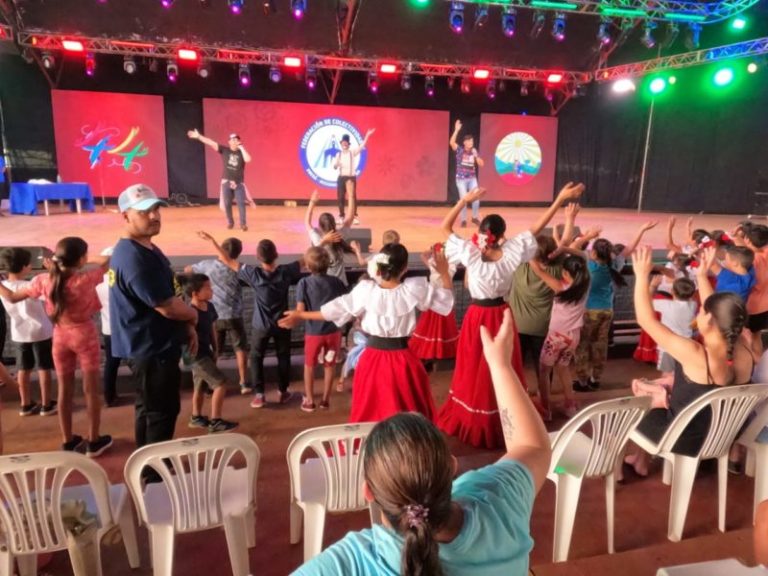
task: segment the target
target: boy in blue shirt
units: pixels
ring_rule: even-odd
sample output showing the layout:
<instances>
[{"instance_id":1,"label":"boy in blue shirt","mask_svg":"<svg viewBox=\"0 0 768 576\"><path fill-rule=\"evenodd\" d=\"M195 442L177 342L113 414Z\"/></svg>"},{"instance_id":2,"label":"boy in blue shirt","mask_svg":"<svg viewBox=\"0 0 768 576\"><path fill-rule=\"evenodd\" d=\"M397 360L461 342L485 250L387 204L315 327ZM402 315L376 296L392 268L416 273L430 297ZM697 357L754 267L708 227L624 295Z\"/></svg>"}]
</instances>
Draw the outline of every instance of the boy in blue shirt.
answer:
<instances>
[{"instance_id":1,"label":"boy in blue shirt","mask_svg":"<svg viewBox=\"0 0 768 576\"><path fill-rule=\"evenodd\" d=\"M745 246L726 245L725 250L725 258L719 263L716 259L711 268L717 279L716 292L733 292L739 295L746 304L750 293L756 282L755 272L753 267L754 257L754 252Z\"/></svg>"}]
</instances>

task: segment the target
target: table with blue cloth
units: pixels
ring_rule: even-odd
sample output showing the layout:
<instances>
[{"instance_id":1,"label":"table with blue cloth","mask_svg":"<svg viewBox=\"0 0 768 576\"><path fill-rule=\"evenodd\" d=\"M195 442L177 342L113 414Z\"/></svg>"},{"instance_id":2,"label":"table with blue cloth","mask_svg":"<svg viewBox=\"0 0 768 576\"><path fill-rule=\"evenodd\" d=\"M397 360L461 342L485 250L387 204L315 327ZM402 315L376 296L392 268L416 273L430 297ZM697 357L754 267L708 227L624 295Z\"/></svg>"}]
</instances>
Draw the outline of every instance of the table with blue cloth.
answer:
<instances>
[{"instance_id":1,"label":"table with blue cloth","mask_svg":"<svg viewBox=\"0 0 768 576\"><path fill-rule=\"evenodd\" d=\"M85 183L54 183L48 184L12 183L10 193L10 214L23 214L34 215L38 214L37 207L38 202L44 202L45 214L49 215L48 200L65 200L69 202L70 210L80 213L84 210L93 212L95 208L93 197L89 185Z\"/></svg>"}]
</instances>

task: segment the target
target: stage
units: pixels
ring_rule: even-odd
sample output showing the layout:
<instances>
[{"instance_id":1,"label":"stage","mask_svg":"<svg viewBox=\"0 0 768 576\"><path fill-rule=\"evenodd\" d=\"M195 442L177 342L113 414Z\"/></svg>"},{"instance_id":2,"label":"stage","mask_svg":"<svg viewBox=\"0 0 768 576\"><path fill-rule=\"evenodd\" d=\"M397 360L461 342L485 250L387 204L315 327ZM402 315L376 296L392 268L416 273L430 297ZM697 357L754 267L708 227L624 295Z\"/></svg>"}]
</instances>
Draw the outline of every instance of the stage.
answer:
<instances>
[{"instance_id":1,"label":"stage","mask_svg":"<svg viewBox=\"0 0 768 576\"><path fill-rule=\"evenodd\" d=\"M253 255L259 239L272 238L281 254L299 254L307 248L308 241L303 222L306 205L293 206L267 205L248 208L249 231L227 230L224 215L216 205L195 207L169 207L162 210L162 232L154 241L170 257L198 257L212 253L210 245L196 236L196 231L205 230L221 241L231 235L244 241L244 255ZM91 250L97 253L116 242L122 233L123 222L114 205L105 207L97 205L95 212L78 214L57 206L52 207L50 216L3 215L0 219L0 246L46 246L52 249L59 238L66 236L81 236L90 244ZM441 241L440 224L450 207L366 206L359 207L360 225L354 228L370 228L372 233L372 248L379 248L383 231L394 229L400 233L402 241L411 252L426 250L433 242ZM666 241L666 224L672 214L615 209L583 208L576 223L583 229L593 226L603 226L603 236L614 242L629 243L642 222L658 219L659 225L645 236L645 243L661 249ZM481 208L481 214L496 212L506 219L509 236L524 230L543 212L544 208L498 207ZM719 229L729 230L747 215L707 215L695 215L695 226L710 230ZM677 221L675 240L683 241L686 220L691 214L675 214ZM315 220L326 209L335 214L333 206L320 206L314 213ZM463 229L456 226L457 233L469 237L474 230L471 226ZM562 210L554 222L563 222Z\"/></svg>"}]
</instances>

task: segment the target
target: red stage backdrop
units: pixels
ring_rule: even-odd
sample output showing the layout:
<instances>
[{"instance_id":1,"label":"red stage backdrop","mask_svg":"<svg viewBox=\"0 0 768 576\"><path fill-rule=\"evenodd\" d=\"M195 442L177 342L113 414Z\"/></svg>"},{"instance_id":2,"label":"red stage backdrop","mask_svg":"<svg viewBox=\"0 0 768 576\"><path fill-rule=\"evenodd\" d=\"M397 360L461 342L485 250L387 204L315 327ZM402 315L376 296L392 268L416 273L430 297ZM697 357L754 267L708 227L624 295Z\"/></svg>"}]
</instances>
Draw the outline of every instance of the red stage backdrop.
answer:
<instances>
[{"instance_id":1,"label":"red stage backdrop","mask_svg":"<svg viewBox=\"0 0 768 576\"><path fill-rule=\"evenodd\" d=\"M342 135L350 134L352 147L360 142L369 128L376 128L367 147L358 158L358 198L362 201L444 201L446 197L447 167L446 159L448 112L381 108L209 99L204 99L205 135L225 146L228 133L237 132L254 160L246 167L246 184L253 198L272 199L305 199L315 187L325 199L336 198L337 171L332 168L332 159L338 148ZM209 148L206 154L207 187L208 197L218 197L222 171L221 157Z\"/></svg>"},{"instance_id":2,"label":"red stage backdrop","mask_svg":"<svg viewBox=\"0 0 768 576\"><path fill-rule=\"evenodd\" d=\"M485 200L516 202L550 202L553 197L557 143L557 118L536 116L492 114L483 114L481 118L481 147L479 151L486 164L480 172L480 184L488 189Z\"/></svg>"},{"instance_id":3,"label":"red stage backdrop","mask_svg":"<svg viewBox=\"0 0 768 576\"><path fill-rule=\"evenodd\" d=\"M156 96L79 91L52 90L52 94L58 167L61 178L68 182L88 182L95 196L116 197L126 187L139 182L147 184L155 190L159 196L167 196L168 183L166 160L164 110L162 97Z\"/></svg>"}]
</instances>

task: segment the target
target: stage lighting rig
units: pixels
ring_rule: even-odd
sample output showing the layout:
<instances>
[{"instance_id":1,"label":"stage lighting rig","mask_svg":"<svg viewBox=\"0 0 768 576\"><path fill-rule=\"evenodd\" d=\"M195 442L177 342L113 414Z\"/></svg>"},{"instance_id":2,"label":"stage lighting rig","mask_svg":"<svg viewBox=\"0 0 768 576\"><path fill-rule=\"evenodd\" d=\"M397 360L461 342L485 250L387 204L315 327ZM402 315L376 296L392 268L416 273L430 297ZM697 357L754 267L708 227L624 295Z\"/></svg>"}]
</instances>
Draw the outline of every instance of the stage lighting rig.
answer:
<instances>
[{"instance_id":1,"label":"stage lighting rig","mask_svg":"<svg viewBox=\"0 0 768 576\"><path fill-rule=\"evenodd\" d=\"M243 9L244 4L244 0L227 0L228 7L231 13L237 15L241 14Z\"/></svg>"},{"instance_id":2,"label":"stage lighting rig","mask_svg":"<svg viewBox=\"0 0 768 576\"><path fill-rule=\"evenodd\" d=\"M85 60L85 72L87 76L92 77L95 75L96 67L96 62L95 57L93 53L87 53Z\"/></svg>"},{"instance_id":3,"label":"stage lighting rig","mask_svg":"<svg viewBox=\"0 0 768 576\"><path fill-rule=\"evenodd\" d=\"M209 63L201 61L197 69L197 73L201 78L206 79L211 76L211 67Z\"/></svg>"},{"instance_id":4,"label":"stage lighting rig","mask_svg":"<svg viewBox=\"0 0 768 576\"><path fill-rule=\"evenodd\" d=\"M497 88L495 79L490 79L486 86L486 93L487 97L491 100L495 100L497 93Z\"/></svg>"},{"instance_id":5,"label":"stage lighting rig","mask_svg":"<svg viewBox=\"0 0 768 576\"><path fill-rule=\"evenodd\" d=\"M401 89L406 91L411 89L412 87L412 79L411 75L406 73L402 75L401 80Z\"/></svg>"},{"instance_id":6,"label":"stage lighting rig","mask_svg":"<svg viewBox=\"0 0 768 576\"><path fill-rule=\"evenodd\" d=\"M167 78L169 82L173 83L177 82L179 73L179 69L177 63L169 62L166 67L166 72Z\"/></svg>"},{"instance_id":7,"label":"stage lighting rig","mask_svg":"<svg viewBox=\"0 0 768 576\"><path fill-rule=\"evenodd\" d=\"M377 72L371 71L368 75L367 82L367 86L371 93L377 94L379 90L379 82Z\"/></svg>"},{"instance_id":8,"label":"stage lighting rig","mask_svg":"<svg viewBox=\"0 0 768 576\"><path fill-rule=\"evenodd\" d=\"M461 93L465 94L469 94L471 90L471 84L469 78L465 77L461 79L460 88Z\"/></svg>"},{"instance_id":9,"label":"stage lighting rig","mask_svg":"<svg viewBox=\"0 0 768 576\"><path fill-rule=\"evenodd\" d=\"M653 35L653 31L657 28L657 23L653 21L646 21L644 27L643 34L641 38L641 42L646 48L650 49L656 47L656 41Z\"/></svg>"},{"instance_id":10,"label":"stage lighting rig","mask_svg":"<svg viewBox=\"0 0 768 576\"><path fill-rule=\"evenodd\" d=\"M599 25L598 29L597 38L601 46L608 46L612 41L611 30L612 22L610 18L602 18Z\"/></svg>"},{"instance_id":11,"label":"stage lighting rig","mask_svg":"<svg viewBox=\"0 0 768 576\"><path fill-rule=\"evenodd\" d=\"M510 38L514 36L516 29L516 10L512 7L509 6L505 7L503 12L501 21L502 31L505 36Z\"/></svg>"},{"instance_id":12,"label":"stage lighting rig","mask_svg":"<svg viewBox=\"0 0 768 576\"><path fill-rule=\"evenodd\" d=\"M425 92L427 96L432 97L435 95L435 81L434 76L428 75L425 79Z\"/></svg>"},{"instance_id":13,"label":"stage lighting rig","mask_svg":"<svg viewBox=\"0 0 768 576\"><path fill-rule=\"evenodd\" d=\"M269 69L269 79L274 83L279 83L282 79L282 73L279 67L273 64Z\"/></svg>"},{"instance_id":14,"label":"stage lighting rig","mask_svg":"<svg viewBox=\"0 0 768 576\"><path fill-rule=\"evenodd\" d=\"M307 68L305 76L305 81L306 85L309 90L314 90L317 85L317 73L315 68Z\"/></svg>"},{"instance_id":15,"label":"stage lighting rig","mask_svg":"<svg viewBox=\"0 0 768 576\"><path fill-rule=\"evenodd\" d=\"M135 74L137 70L137 66L136 62L134 58L130 56L126 56L124 59L123 66L124 71L128 74L131 75Z\"/></svg>"},{"instance_id":16,"label":"stage lighting rig","mask_svg":"<svg viewBox=\"0 0 768 576\"><path fill-rule=\"evenodd\" d=\"M174 0L161 0L161 6L164 8L169 9L174 4Z\"/></svg>"},{"instance_id":17,"label":"stage lighting rig","mask_svg":"<svg viewBox=\"0 0 768 576\"><path fill-rule=\"evenodd\" d=\"M529 94L529 82L527 81L522 81L520 87L520 96L523 97L527 97Z\"/></svg>"},{"instance_id":18,"label":"stage lighting rig","mask_svg":"<svg viewBox=\"0 0 768 576\"><path fill-rule=\"evenodd\" d=\"M291 11L293 15L296 20L301 20L304 16L306 12L307 8L307 0L291 0Z\"/></svg>"},{"instance_id":19,"label":"stage lighting rig","mask_svg":"<svg viewBox=\"0 0 768 576\"><path fill-rule=\"evenodd\" d=\"M489 18L489 5L486 3L481 3L476 5L474 27L476 28L480 28L484 27L487 23Z\"/></svg>"},{"instance_id":20,"label":"stage lighting rig","mask_svg":"<svg viewBox=\"0 0 768 576\"><path fill-rule=\"evenodd\" d=\"M451 2L451 9L449 15L449 24L451 29L458 34L462 33L464 25L464 2Z\"/></svg>"},{"instance_id":21,"label":"stage lighting rig","mask_svg":"<svg viewBox=\"0 0 768 576\"><path fill-rule=\"evenodd\" d=\"M54 68L56 63L55 58L50 52L44 52L41 57L41 61L44 68L49 70Z\"/></svg>"},{"instance_id":22,"label":"stage lighting rig","mask_svg":"<svg viewBox=\"0 0 768 576\"><path fill-rule=\"evenodd\" d=\"M674 22L670 22L667 26L666 34L661 44L662 48L669 48L673 45L677 38L679 34L680 30L678 23Z\"/></svg>"},{"instance_id":23,"label":"stage lighting rig","mask_svg":"<svg viewBox=\"0 0 768 576\"><path fill-rule=\"evenodd\" d=\"M687 49L691 51L699 49L700 45L700 35L702 28L701 24L695 23L691 23L688 28L685 40L685 45Z\"/></svg>"},{"instance_id":24,"label":"stage lighting rig","mask_svg":"<svg viewBox=\"0 0 768 576\"><path fill-rule=\"evenodd\" d=\"M247 87L251 85L251 74L249 65L243 63L238 66L238 80L241 87Z\"/></svg>"},{"instance_id":25,"label":"stage lighting rig","mask_svg":"<svg viewBox=\"0 0 768 576\"><path fill-rule=\"evenodd\" d=\"M530 33L530 37L534 39L539 37L546 23L546 14L542 11L535 11L533 17L533 22L532 27Z\"/></svg>"},{"instance_id":26,"label":"stage lighting rig","mask_svg":"<svg viewBox=\"0 0 768 576\"><path fill-rule=\"evenodd\" d=\"M556 13L553 22L551 33L552 36L556 41L561 42L565 40L566 16L564 13Z\"/></svg>"}]
</instances>

